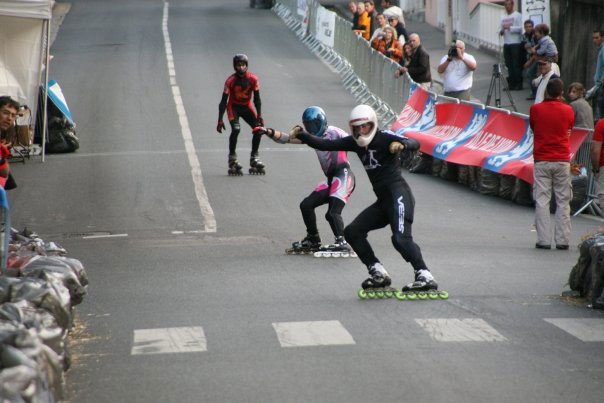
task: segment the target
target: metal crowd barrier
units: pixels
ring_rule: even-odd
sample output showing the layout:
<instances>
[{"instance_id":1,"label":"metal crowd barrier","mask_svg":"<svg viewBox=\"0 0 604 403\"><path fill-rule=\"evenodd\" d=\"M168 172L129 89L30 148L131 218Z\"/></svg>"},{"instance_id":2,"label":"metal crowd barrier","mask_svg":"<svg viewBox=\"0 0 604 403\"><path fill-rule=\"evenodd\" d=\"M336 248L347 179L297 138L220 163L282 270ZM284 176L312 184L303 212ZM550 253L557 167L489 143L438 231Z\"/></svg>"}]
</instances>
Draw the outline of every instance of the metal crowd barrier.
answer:
<instances>
[{"instance_id":1,"label":"metal crowd barrier","mask_svg":"<svg viewBox=\"0 0 604 403\"><path fill-rule=\"evenodd\" d=\"M370 105L375 109L382 126L387 128L394 122L408 100L409 88L413 81L407 73L397 79L394 75L400 65L371 48L370 43L352 31L352 23L336 15L335 19L334 42L333 48L325 45L317 39L316 16L321 5L317 0L307 0L308 14L304 26L304 16L298 14L298 0L280 0L272 9L315 55L325 61L340 74L344 86L358 102ZM585 168L588 185L584 204L574 215L578 214L588 208L592 214L604 216L604 210L600 210L594 201L595 197L595 180L591 167L590 155L592 131L588 136L574 157L573 162ZM501 111L529 119L527 115L470 101L462 101L429 91L432 96L436 98L437 102L460 103Z\"/></svg>"}]
</instances>

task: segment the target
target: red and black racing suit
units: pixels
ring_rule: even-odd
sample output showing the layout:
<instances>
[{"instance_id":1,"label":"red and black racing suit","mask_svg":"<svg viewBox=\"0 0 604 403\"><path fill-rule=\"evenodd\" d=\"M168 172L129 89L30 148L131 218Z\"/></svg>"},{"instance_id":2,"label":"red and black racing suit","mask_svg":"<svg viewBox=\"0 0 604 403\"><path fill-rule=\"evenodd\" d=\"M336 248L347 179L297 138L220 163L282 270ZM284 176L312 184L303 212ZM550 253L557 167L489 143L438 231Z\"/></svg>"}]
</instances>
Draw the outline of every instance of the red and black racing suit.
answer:
<instances>
[{"instance_id":1,"label":"red and black racing suit","mask_svg":"<svg viewBox=\"0 0 604 403\"><path fill-rule=\"evenodd\" d=\"M378 130L368 147L360 147L352 136L334 140L327 140L305 133L301 133L298 138L304 143L317 150L330 151L351 151L356 152L364 166L378 200L358 215L345 229L344 234L346 239L363 263L369 267L379 262L367 239L368 232L377 229L390 225L392 233L391 239L394 246L404 259L412 265L415 270L428 270L422 256L419 246L412 239L412 227L415 201L410 188L402 176L400 160L400 155L390 153L389 147L392 142L399 142L405 145L406 150L413 151L420 149L418 140L400 137L389 131Z\"/></svg>"},{"instance_id":2,"label":"red and black racing suit","mask_svg":"<svg viewBox=\"0 0 604 403\"><path fill-rule=\"evenodd\" d=\"M236 152L237 141L240 130L239 118L241 117L250 127L254 128L260 125L259 118L261 115L261 102L259 92L259 80L257 76L250 72L246 72L242 77L235 73L228 77L225 82L224 89L221 101L219 105L219 121L221 121L226 109L231 129L231 133L229 139L229 154L233 156ZM251 155L257 156L261 138L261 134L253 134ZM252 95L253 97L253 106L252 103Z\"/></svg>"}]
</instances>

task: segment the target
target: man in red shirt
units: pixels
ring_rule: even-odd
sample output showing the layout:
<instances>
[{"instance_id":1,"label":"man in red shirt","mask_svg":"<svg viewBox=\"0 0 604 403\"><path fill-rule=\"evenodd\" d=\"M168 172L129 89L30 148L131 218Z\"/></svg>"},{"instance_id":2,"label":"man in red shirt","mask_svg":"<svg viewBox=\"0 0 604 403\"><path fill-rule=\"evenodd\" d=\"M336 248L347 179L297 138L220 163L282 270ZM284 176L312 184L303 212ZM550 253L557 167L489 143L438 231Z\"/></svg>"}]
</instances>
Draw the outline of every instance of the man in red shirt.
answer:
<instances>
[{"instance_id":1,"label":"man in red shirt","mask_svg":"<svg viewBox=\"0 0 604 403\"><path fill-rule=\"evenodd\" d=\"M602 169L604 165L604 147L601 146L604 141L604 117L597 122L594 130L592 147L591 152L591 157L592 169L596 177L597 181L596 180L597 187L598 203L600 207L604 207L604 173Z\"/></svg>"},{"instance_id":2,"label":"man in red shirt","mask_svg":"<svg viewBox=\"0 0 604 403\"><path fill-rule=\"evenodd\" d=\"M530 109L530 123L534 136L534 177L533 192L536 205L535 210L535 223L538 239L535 247L539 249L551 249L552 234L550 224L550 204L552 191L554 192L556 203L554 238L557 249L568 250L571 229L570 212L571 187L570 166L570 144L569 139L571 130L574 125L574 113L571 107L562 102L563 86L563 81L557 78L549 81L546 88L546 97L544 102L533 105Z\"/></svg>"},{"instance_id":3,"label":"man in red shirt","mask_svg":"<svg viewBox=\"0 0 604 403\"><path fill-rule=\"evenodd\" d=\"M256 75L248 71L248 57L243 54L236 54L233 59L233 66L236 72L228 77L225 83L221 101L219 105L219 114L217 130L220 134L225 127L223 120L225 109L232 129L229 139L229 175L241 175L242 166L237 162L236 148L240 127L239 118L241 117L252 129L264 125L261 115L261 103L259 91L259 80ZM261 138L261 134L253 134L252 149L250 159L250 174L264 174L264 165L258 158L258 151Z\"/></svg>"}]
</instances>

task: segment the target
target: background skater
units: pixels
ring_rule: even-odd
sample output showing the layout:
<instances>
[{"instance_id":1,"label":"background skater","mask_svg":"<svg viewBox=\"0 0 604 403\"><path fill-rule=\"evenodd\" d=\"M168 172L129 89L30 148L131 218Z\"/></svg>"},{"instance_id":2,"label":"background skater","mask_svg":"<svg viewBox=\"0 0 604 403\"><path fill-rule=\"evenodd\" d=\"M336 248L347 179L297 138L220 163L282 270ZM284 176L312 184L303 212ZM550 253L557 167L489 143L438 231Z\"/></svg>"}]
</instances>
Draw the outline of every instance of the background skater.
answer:
<instances>
[{"instance_id":1,"label":"background skater","mask_svg":"<svg viewBox=\"0 0 604 403\"><path fill-rule=\"evenodd\" d=\"M256 75L248 71L248 57L243 54L236 54L233 59L233 66L236 72L228 77L225 83L222 97L219 107L217 130L220 134L225 127L222 119L226 109L231 129L229 140L229 155L228 160L229 168L228 175L241 175L242 168L237 159L236 148L240 127L239 118L241 117L252 129L258 126L263 126L263 121L261 117L261 103L259 89L259 80ZM258 151L261 138L261 134L254 134L252 140L252 149L250 157L250 174L265 174L264 165L258 158ZM252 95L254 104L252 107Z\"/></svg>"}]
</instances>

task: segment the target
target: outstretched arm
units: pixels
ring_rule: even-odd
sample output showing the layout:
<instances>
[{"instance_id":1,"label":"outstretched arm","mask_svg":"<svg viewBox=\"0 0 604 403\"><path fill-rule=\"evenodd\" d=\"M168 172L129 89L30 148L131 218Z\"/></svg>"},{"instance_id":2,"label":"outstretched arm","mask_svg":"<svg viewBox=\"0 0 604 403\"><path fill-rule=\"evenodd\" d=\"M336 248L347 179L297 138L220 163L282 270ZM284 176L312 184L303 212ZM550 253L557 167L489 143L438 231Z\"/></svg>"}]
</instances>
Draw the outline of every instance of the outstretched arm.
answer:
<instances>
[{"instance_id":1,"label":"outstretched arm","mask_svg":"<svg viewBox=\"0 0 604 403\"><path fill-rule=\"evenodd\" d=\"M259 126L253 129L254 134L258 133L264 135L266 135L276 142L282 144L290 143L291 144L301 144L301 141L294 137L292 137L292 133L294 133L299 126L294 127L291 133L282 132L271 128L267 128Z\"/></svg>"},{"instance_id":2,"label":"outstretched arm","mask_svg":"<svg viewBox=\"0 0 604 403\"><path fill-rule=\"evenodd\" d=\"M302 131L295 136L303 143L315 149L322 151L356 151L357 147L358 147L353 137L349 136L333 140L329 140L318 137Z\"/></svg>"},{"instance_id":3,"label":"outstretched arm","mask_svg":"<svg viewBox=\"0 0 604 403\"><path fill-rule=\"evenodd\" d=\"M411 151L415 151L420 149L420 143L415 139L410 138L406 137L397 136L393 134L384 133L385 136L390 140L389 151L394 154L404 150Z\"/></svg>"}]
</instances>

